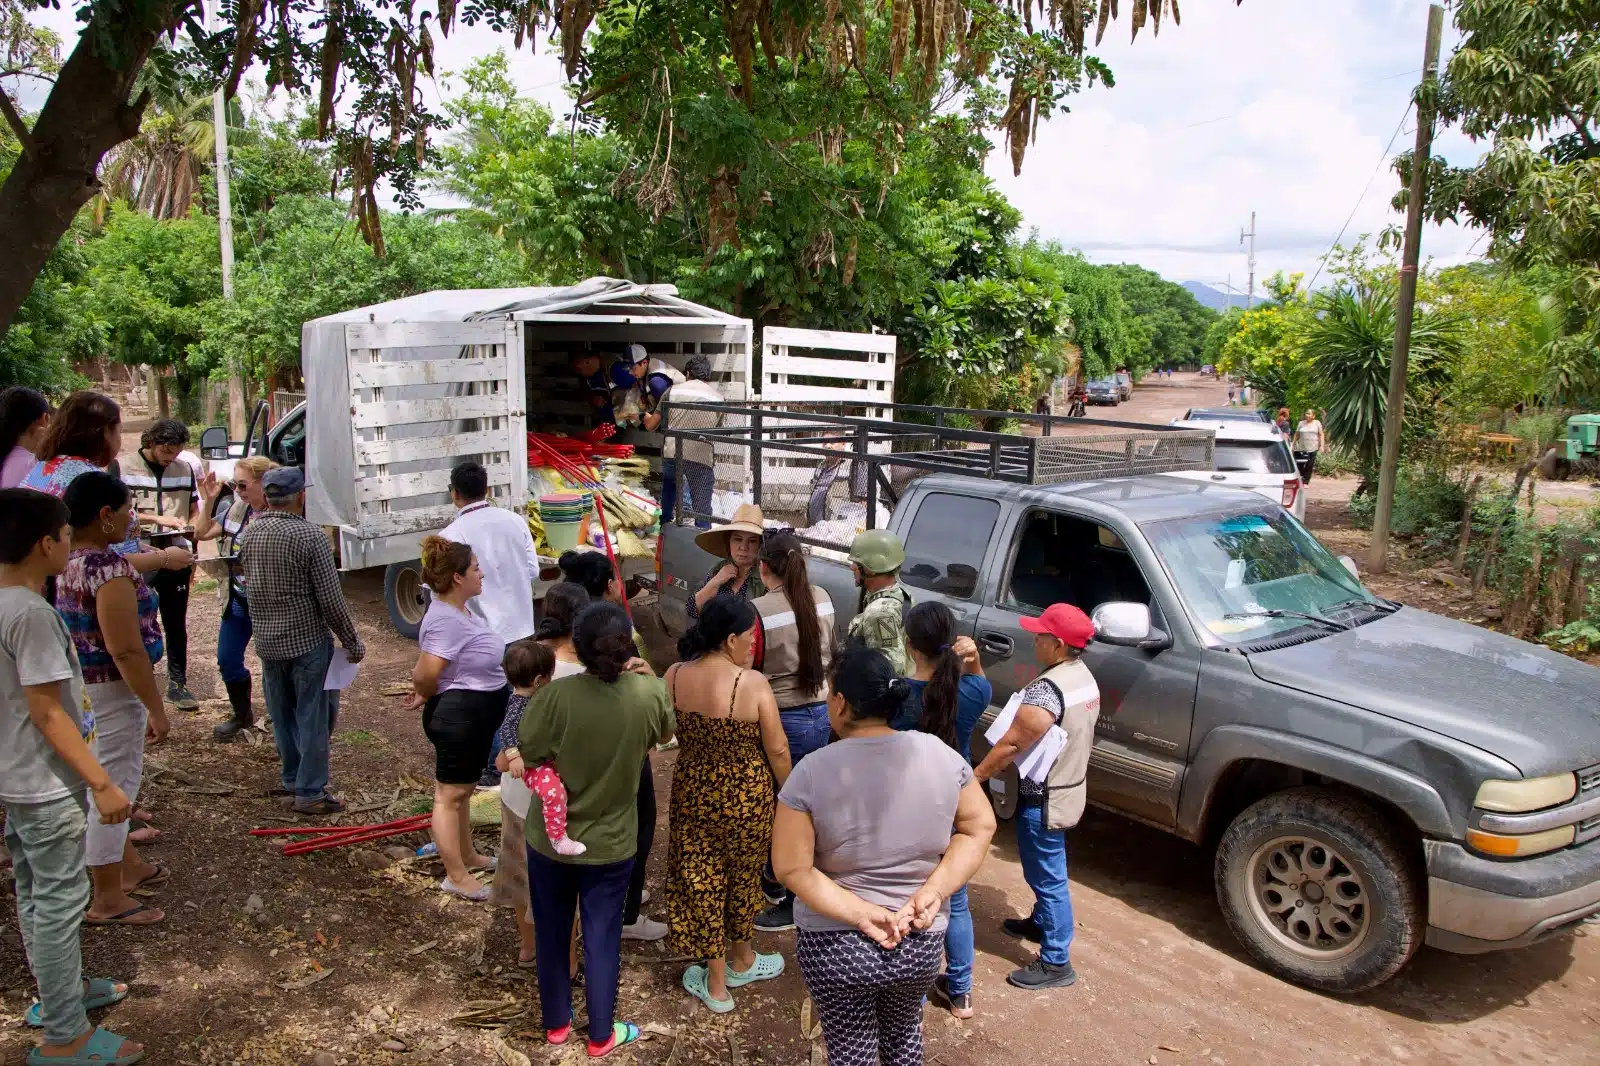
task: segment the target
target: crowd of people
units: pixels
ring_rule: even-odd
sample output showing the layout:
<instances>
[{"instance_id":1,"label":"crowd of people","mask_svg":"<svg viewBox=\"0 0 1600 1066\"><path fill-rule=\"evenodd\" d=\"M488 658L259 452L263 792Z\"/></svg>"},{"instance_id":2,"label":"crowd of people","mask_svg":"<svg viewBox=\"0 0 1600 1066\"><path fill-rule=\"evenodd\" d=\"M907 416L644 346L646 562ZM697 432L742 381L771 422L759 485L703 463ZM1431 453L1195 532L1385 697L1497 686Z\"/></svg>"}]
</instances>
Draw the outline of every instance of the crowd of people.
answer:
<instances>
[{"instance_id":1,"label":"crowd of people","mask_svg":"<svg viewBox=\"0 0 1600 1066\"><path fill-rule=\"evenodd\" d=\"M860 600L842 633L828 592L811 581L802 542L749 505L696 541L717 560L689 600L690 627L663 677L649 665L615 565L598 551L566 552L536 626L532 591L540 568L525 522L488 501L486 471L467 461L450 473L456 521L421 543L424 578L432 592L404 707L417 715L436 755L432 831L448 896L510 908L518 930L518 966L536 971L542 1026L551 1045L572 1040L573 988L587 997L587 1054L597 1058L639 1039L639 1027L616 1016L622 940L659 941L687 960L681 988L715 1014L736 1010L735 991L785 972L784 952L759 950L758 935L797 929L795 955L835 1065L922 1062L922 1005L929 996L960 1019L974 1015L974 930L965 887L985 858L996 822L984 787L998 777L1018 796L1017 843L1036 906L1004 931L1040 943L1039 957L1007 977L1025 990L1073 983L1065 833L1079 818L1099 693L1080 656L1094 629L1078 609L1062 603L1027 621L1043 673L980 730L994 694L975 645L941 602L917 603L898 577L906 551L890 532L864 531L850 549ZM30 1061L133 1063L142 1049L88 1023L86 1011L126 996L126 985L81 976L78 923L149 926L165 915L133 893L172 876L141 857L132 836L144 750L168 733L167 707L193 703L178 656L196 542L215 538L229 573L216 659L234 713L214 732L224 742L254 724L244 649L254 639L281 770L279 802L304 816L342 811L329 785L329 742L340 694L323 683L337 654L357 663L364 657L325 535L303 518L303 474L259 459L241 461L225 508L215 481L183 458L188 430L156 422L135 454L119 455L120 413L108 397L79 392L53 412L40 396L0 393L0 630L0 790L26 948L41 994L33 1017L46 1039ZM652 753L674 741L679 747L671 791L663 922L647 917L646 869L657 823ZM471 832L471 798L486 781L499 785L501 837L497 855L479 854ZM165 695L153 668L169 658Z\"/></svg>"}]
</instances>

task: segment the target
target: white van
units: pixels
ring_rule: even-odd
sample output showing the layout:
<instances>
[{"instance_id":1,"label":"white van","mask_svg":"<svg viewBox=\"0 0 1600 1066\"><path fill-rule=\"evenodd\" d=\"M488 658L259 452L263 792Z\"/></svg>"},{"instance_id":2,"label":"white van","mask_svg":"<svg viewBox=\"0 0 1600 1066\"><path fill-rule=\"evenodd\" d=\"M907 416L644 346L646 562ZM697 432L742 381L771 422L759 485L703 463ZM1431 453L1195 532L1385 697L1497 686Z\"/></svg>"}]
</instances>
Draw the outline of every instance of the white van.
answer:
<instances>
[{"instance_id":1,"label":"white van","mask_svg":"<svg viewBox=\"0 0 1600 1066\"><path fill-rule=\"evenodd\" d=\"M1175 471L1168 476L1230 484L1250 489L1279 503L1301 521L1305 514L1305 492L1289 443L1273 424L1228 420L1191 419L1173 421L1172 426L1212 430L1215 435L1215 471Z\"/></svg>"}]
</instances>

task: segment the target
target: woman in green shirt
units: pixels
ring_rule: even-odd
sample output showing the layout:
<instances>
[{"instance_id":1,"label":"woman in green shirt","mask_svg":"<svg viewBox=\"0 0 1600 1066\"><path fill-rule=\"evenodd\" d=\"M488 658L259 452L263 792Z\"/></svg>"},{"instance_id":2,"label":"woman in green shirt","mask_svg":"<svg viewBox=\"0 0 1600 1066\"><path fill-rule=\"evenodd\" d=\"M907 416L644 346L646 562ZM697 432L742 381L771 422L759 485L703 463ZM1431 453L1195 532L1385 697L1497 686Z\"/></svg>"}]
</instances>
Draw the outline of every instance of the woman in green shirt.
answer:
<instances>
[{"instance_id":1,"label":"woman in green shirt","mask_svg":"<svg viewBox=\"0 0 1600 1066\"><path fill-rule=\"evenodd\" d=\"M587 672L558 679L542 689L526 711L519 731L519 752L528 764L552 758L568 793L568 833L587 845L582 856L559 856L548 842L541 818L526 819L531 910L535 927L541 1009L548 1042L556 1046L569 1040L572 1016L570 975L566 964L571 915L581 903L590 1057L599 1057L640 1037L633 1023L615 1021L624 907L636 851L638 770L650 749L674 736L677 725L665 685L655 677L628 670L636 651L627 614L613 603L597 603L583 610L573 626L573 646Z\"/></svg>"}]
</instances>

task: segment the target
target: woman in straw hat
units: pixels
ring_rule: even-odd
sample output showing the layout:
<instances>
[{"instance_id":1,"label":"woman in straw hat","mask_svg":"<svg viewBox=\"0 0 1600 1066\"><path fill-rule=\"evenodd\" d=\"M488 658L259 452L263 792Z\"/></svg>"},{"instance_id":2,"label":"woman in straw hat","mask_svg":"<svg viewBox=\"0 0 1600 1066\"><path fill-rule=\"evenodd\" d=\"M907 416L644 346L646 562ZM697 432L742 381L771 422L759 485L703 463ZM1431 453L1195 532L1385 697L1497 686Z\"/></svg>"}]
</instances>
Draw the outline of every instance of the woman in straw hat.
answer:
<instances>
[{"instance_id":1,"label":"woman in straw hat","mask_svg":"<svg viewBox=\"0 0 1600 1066\"><path fill-rule=\"evenodd\" d=\"M695 622L705 604L718 594L731 593L752 600L766 594L756 563L765 529L763 513L757 504L743 504L734 513L732 521L697 535L695 544L719 559L687 604L687 614L691 624Z\"/></svg>"}]
</instances>

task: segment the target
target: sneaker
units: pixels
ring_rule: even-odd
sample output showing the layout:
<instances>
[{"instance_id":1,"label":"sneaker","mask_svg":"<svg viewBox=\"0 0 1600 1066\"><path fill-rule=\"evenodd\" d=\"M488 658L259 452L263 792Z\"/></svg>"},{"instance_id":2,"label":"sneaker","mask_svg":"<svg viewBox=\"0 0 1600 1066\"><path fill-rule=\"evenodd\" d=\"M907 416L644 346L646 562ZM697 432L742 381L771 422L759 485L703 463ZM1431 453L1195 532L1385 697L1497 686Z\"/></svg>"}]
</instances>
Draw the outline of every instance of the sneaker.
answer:
<instances>
[{"instance_id":1,"label":"sneaker","mask_svg":"<svg viewBox=\"0 0 1600 1066\"><path fill-rule=\"evenodd\" d=\"M172 704L180 710L188 712L198 711L200 705L198 699L189 691L184 683L176 681L169 681L165 698L167 703Z\"/></svg>"},{"instance_id":2,"label":"sneaker","mask_svg":"<svg viewBox=\"0 0 1600 1066\"><path fill-rule=\"evenodd\" d=\"M972 1003L972 995L970 991L959 994L952 994L949 989L947 976L941 975L936 978L930 994L935 1002L944 1007L957 1019L971 1019L975 1013Z\"/></svg>"},{"instance_id":3,"label":"sneaker","mask_svg":"<svg viewBox=\"0 0 1600 1066\"><path fill-rule=\"evenodd\" d=\"M758 931L765 932L777 932L791 930L796 927L793 912L793 904L789 902L784 902L773 905L755 918L755 925Z\"/></svg>"},{"instance_id":4,"label":"sneaker","mask_svg":"<svg viewBox=\"0 0 1600 1066\"><path fill-rule=\"evenodd\" d=\"M476 786L476 790L487 790L500 787L501 782L501 774L497 771L485 770Z\"/></svg>"},{"instance_id":5,"label":"sneaker","mask_svg":"<svg viewBox=\"0 0 1600 1066\"><path fill-rule=\"evenodd\" d=\"M345 808L344 804L330 796L324 796L319 799L310 803L295 802L290 809L296 814L315 816L326 816L341 813Z\"/></svg>"},{"instance_id":6,"label":"sneaker","mask_svg":"<svg viewBox=\"0 0 1600 1066\"><path fill-rule=\"evenodd\" d=\"M1007 977L1007 982L1012 986L1028 990L1039 990L1066 987L1075 983L1077 976L1070 963L1065 965L1048 964L1037 958L1026 966L1010 973Z\"/></svg>"},{"instance_id":7,"label":"sneaker","mask_svg":"<svg viewBox=\"0 0 1600 1066\"><path fill-rule=\"evenodd\" d=\"M655 921L641 915L634 923L622 925L621 939L649 942L655 942L663 939L668 935L669 929L667 924Z\"/></svg>"},{"instance_id":8,"label":"sneaker","mask_svg":"<svg viewBox=\"0 0 1600 1066\"><path fill-rule=\"evenodd\" d=\"M1002 922L1002 931L1008 936L1021 940L1042 943L1042 930L1031 917L1026 919L1007 918Z\"/></svg>"}]
</instances>

